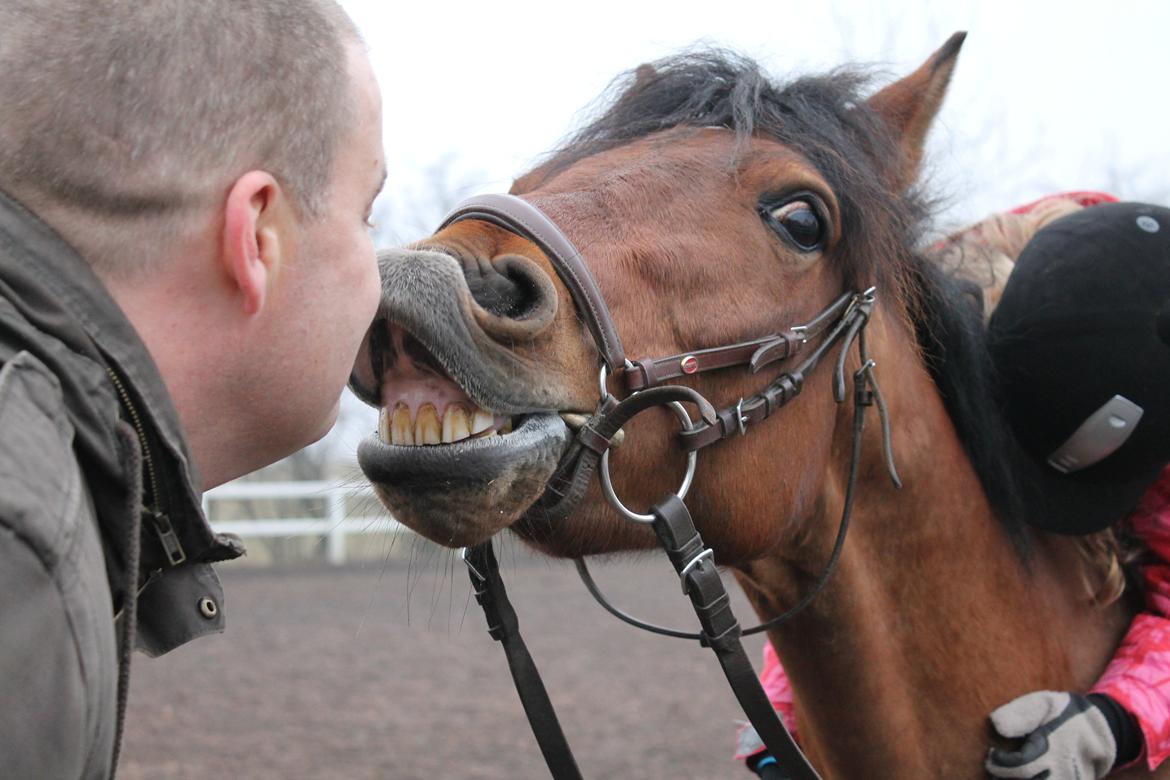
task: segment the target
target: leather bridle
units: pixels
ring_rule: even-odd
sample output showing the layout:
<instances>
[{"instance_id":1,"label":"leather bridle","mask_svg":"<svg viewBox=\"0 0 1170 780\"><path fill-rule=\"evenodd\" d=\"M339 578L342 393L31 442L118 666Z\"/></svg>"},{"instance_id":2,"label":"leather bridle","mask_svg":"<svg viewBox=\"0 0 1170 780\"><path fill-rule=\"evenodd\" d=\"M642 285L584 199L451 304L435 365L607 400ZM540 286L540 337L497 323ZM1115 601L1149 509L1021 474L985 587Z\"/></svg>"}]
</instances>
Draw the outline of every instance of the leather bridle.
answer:
<instances>
[{"instance_id":1,"label":"leather bridle","mask_svg":"<svg viewBox=\"0 0 1170 780\"><path fill-rule=\"evenodd\" d=\"M549 218L529 202L510 195L490 194L464 200L447 216L439 230L464 219L484 220L533 241L542 250L569 291L598 348L601 359L598 407L567 448L546 490L530 512L553 522L573 512L597 472L607 499L626 518L652 527L679 575L684 593L691 599L702 631L681 631L644 622L613 606L599 590L583 559L576 559L577 570L589 591L609 612L632 625L663 635L699 641L714 650L733 691L766 747L794 780L819 779L773 710L740 644L740 636L765 630L798 615L826 585L843 548L857 483L865 409L876 404L882 425L883 451L893 484L901 486L893 464L887 411L867 353L865 329L875 302L875 289L843 294L807 323L756 340L653 359L627 360L615 325L601 291L578 250ZM743 434L800 395L806 378L838 344L832 385L835 402L846 401L845 361L853 343L857 344L862 366L853 372L854 406L850 472L836 541L821 576L794 607L746 631L736 621L711 551L703 542L683 501L696 472L698 450ZM507 599L490 540L463 551L477 600L485 611L491 636L503 644L521 701L553 778L581 777L539 675L519 633L516 615ZM679 416L679 445L688 455L687 471L679 490L664 497L644 515L627 508L618 497L610 482L608 453L619 430L639 413L666 404ZM755 373L772 364L796 360L804 357L754 395L718 410L693 388L664 383L684 376L742 366ZM620 377L627 395L620 400L609 392L609 377ZM683 404L696 406L700 419L693 421Z\"/></svg>"}]
</instances>

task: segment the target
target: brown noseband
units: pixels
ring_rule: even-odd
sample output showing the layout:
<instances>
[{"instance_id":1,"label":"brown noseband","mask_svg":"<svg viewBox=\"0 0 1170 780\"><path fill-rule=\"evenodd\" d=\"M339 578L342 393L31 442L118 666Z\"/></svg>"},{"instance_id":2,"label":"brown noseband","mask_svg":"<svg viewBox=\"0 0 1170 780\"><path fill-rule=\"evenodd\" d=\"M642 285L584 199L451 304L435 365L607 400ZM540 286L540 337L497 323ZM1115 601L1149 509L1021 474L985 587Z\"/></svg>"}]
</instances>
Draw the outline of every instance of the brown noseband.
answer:
<instances>
[{"instance_id":1,"label":"brown noseband","mask_svg":"<svg viewBox=\"0 0 1170 780\"><path fill-rule=\"evenodd\" d=\"M625 354L609 309L593 276L584 263L581 254L553 222L538 209L517 197L503 194L485 194L464 200L456 206L440 225L439 230L462 220L471 219L486 221L529 239L538 245L546 255L570 293L592 334L602 359L610 372L621 371L625 365Z\"/></svg>"}]
</instances>

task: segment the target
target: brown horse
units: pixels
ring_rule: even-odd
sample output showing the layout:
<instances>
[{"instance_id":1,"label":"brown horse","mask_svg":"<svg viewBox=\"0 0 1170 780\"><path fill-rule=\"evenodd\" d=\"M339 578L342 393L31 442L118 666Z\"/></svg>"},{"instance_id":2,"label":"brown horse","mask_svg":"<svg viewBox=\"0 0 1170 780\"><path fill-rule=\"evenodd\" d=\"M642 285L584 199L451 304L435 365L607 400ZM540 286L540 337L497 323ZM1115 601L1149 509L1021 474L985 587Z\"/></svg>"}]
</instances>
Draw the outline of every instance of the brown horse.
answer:
<instances>
[{"instance_id":1,"label":"brown horse","mask_svg":"<svg viewBox=\"0 0 1170 780\"><path fill-rule=\"evenodd\" d=\"M1026 467L993 402L979 316L955 284L919 253L926 207L914 187L927 131L940 106L963 38L956 35L915 73L864 98L865 76L846 70L776 86L750 62L719 54L682 56L637 69L611 108L511 190L547 214L583 252L632 357L667 355L752 339L807 321L845 291L878 288L867 340L888 405L901 491L887 477L879 425L866 428L852 531L829 585L796 620L769 632L797 692L801 738L813 762L827 778L978 778L990 740L987 713L1025 691L1086 689L1101 672L1130 617L1123 603L1097 607L1082 583L1091 576L1069 540L1032 532L1020 519L1038 507L1026 487ZM655 547L654 534L614 513L595 484L569 517L549 517L539 501L577 424L598 402L598 354L567 290L537 245L489 222L467 219L409 248L383 253L383 309L355 369L354 386L384 409L380 435L362 445L361 464L399 520L439 543L454 547L477 543L506 528L550 555L572 557ZM833 400L830 367L809 374L801 397L745 435L704 450L687 504L719 563L732 570L762 619L776 615L801 598L831 553L849 471L852 409ZM674 415L660 409L631 421L612 459L615 487L627 504L641 509L675 488L684 465ZM765 381L740 368L681 378L720 408L757 392Z\"/></svg>"}]
</instances>

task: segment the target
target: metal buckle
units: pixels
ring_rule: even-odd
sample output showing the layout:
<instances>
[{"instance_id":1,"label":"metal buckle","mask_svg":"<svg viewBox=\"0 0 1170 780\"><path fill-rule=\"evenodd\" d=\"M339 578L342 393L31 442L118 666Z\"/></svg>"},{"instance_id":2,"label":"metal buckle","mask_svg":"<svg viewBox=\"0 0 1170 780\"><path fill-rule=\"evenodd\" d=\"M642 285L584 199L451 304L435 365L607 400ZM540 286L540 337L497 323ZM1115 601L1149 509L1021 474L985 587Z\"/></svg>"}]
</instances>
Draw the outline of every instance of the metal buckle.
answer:
<instances>
[{"instance_id":1,"label":"metal buckle","mask_svg":"<svg viewBox=\"0 0 1170 780\"><path fill-rule=\"evenodd\" d=\"M873 286L860 293L855 294L841 316L842 320L849 319L857 309L863 306L868 306L873 304L876 299L876 286Z\"/></svg>"},{"instance_id":2,"label":"metal buckle","mask_svg":"<svg viewBox=\"0 0 1170 780\"><path fill-rule=\"evenodd\" d=\"M691 570L702 563L703 560L713 560L714 551L710 548L706 548L697 554L680 570L679 575L683 593L685 596L688 592L686 577Z\"/></svg>"},{"instance_id":3,"label":"metal buckle","mask_svg":"<svg viewBox=\"0 0 1170 780\"><path fill-rule=\"evenodd\" d=\"M473 576L481 583L486 582L486 577L473 565L468 556L469 548L463 546L460 550L460 556L463 562Z\"/></svg>"},{"instance_id":4,"label":"metal buckle","mask_svg":"<svg viewBox=\"0 0 1170 780\"><path fill-rule=\"evenodd\" d=\"M741 397L735 407L736 417L739 433L742 435L746 435L746 425L749 420L743 413L744 398Z\"/></svg>"},{"instance_id":5,"label":"metal buckle","mask_svg":"<svg viewBox=\"0 0 1170 780\"><path fill-rule=\"evenodd\" d=\"M655 515L636 513L623 504L613 488L609 465L609 457L611 450L607 449L601 457L598 473L604 494L614 508L629 520L650 525L655 522ZM675 494L681 500L685 499L695 476L697 461L697 449L688 452L687 469L682 482ZM684 432L692 430L693 424L688 413L680 402L671 402L666 405L678 415Z\"/></svg>"}]
</instances>

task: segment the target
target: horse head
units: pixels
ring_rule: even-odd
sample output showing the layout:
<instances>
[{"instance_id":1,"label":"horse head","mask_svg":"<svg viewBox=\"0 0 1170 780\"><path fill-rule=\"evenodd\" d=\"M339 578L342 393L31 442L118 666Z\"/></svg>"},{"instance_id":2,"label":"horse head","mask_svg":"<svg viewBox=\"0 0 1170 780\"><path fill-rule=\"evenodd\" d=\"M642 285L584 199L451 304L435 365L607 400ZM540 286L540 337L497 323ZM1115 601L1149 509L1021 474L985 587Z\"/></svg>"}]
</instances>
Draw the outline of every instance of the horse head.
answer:
<instances>
[{"instance_id":1,"label":"horse head","mask_svg":"<svg viewBox=\"0 0 1170 780\"><path fill-rule=\"evenodd\" d=\"M611 109L537 169L515 181L512 190L547 214L581 251L601 290L630 356L666 355L757 338L809 320L844 290L877 286L897 327L903 327L906 258L917 238L922 208L911 193L928 126L939 108L964 36L956 35L915 73L864 99L862 74L844 71L776 87L751 62L721 55L686 55L638 69ZM381 436L363 445L361 464L399 520L439 543L458 546L483 540L507 526L548 552L573 556L653 545L653 536L609 512L596 486L569 517L550 517L539 502L578 425L598 406L598 353L568 290L537 243L489 221L464 219L409 247L381 253L384 305L355 369L354 387L382 409ZM769 431L706 456L690 500L697 516L753 518L702 529L723 560L741 560L782 546L820 506L840 423L824 371L810 377L804 400L767 425ZM631 505L643 507L674 487L686 464L674 441L679 421L662 410L631 421L611 462L616 491ZM719 406L757 392L761 379L743 369L682 379ZM767 484L770 510L760 513L756 486Z\"/></svg>"}]
</instances>

